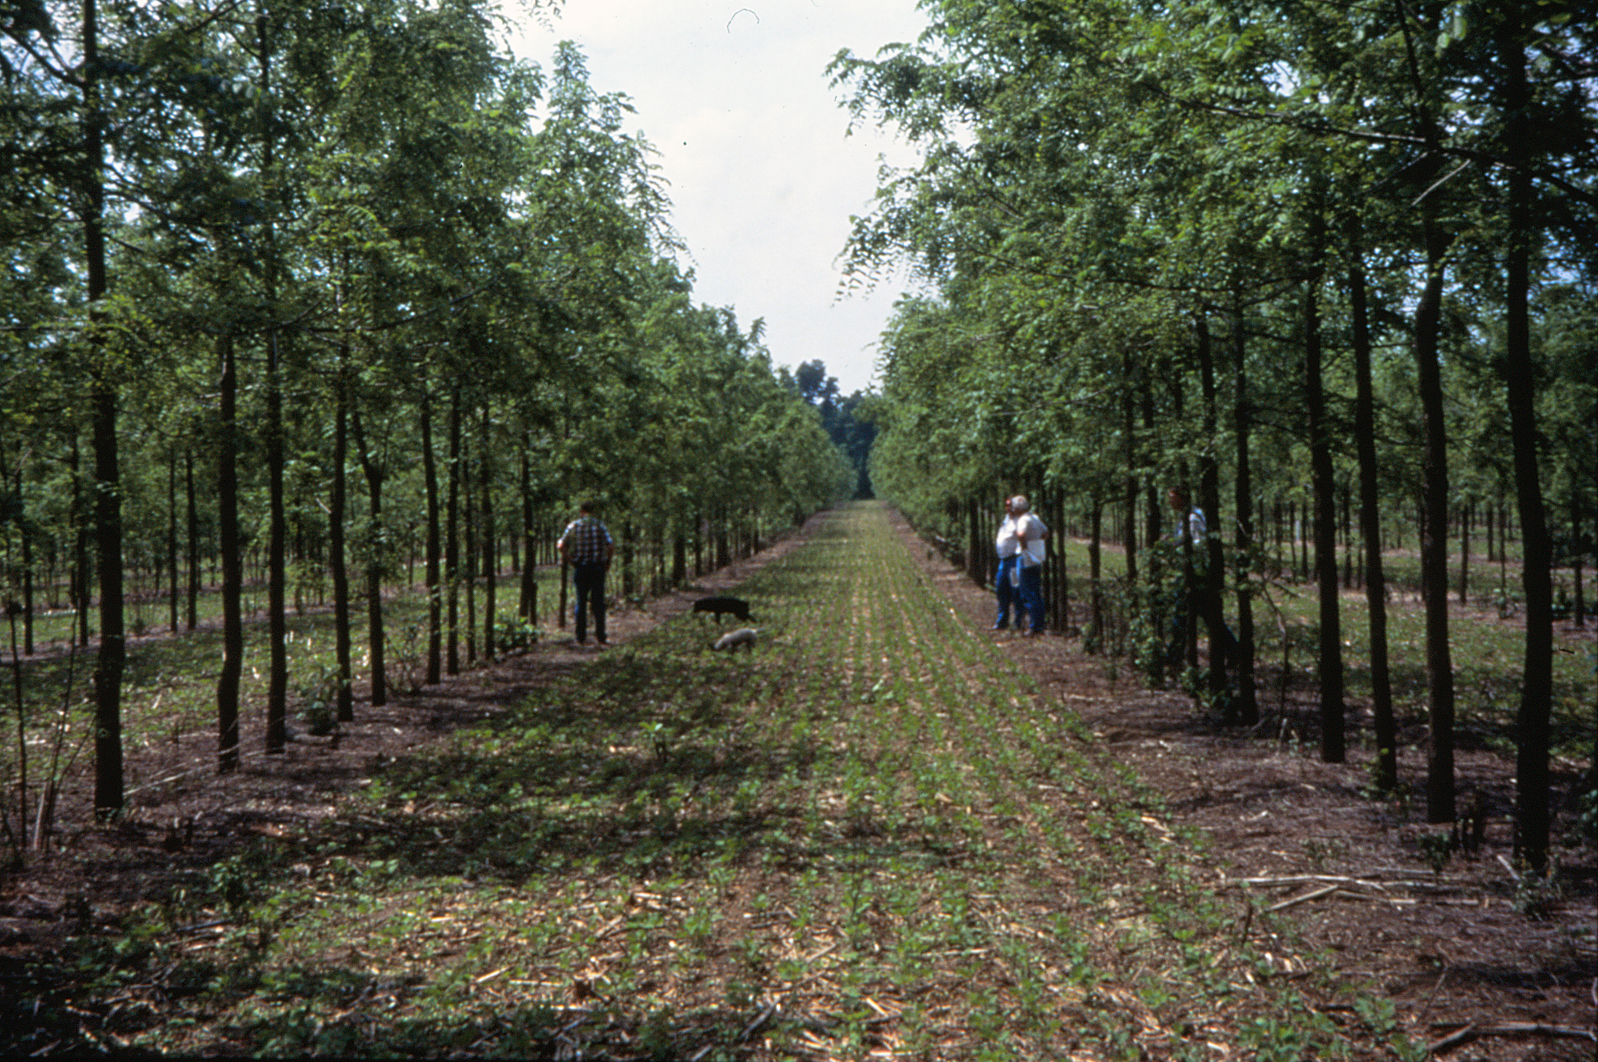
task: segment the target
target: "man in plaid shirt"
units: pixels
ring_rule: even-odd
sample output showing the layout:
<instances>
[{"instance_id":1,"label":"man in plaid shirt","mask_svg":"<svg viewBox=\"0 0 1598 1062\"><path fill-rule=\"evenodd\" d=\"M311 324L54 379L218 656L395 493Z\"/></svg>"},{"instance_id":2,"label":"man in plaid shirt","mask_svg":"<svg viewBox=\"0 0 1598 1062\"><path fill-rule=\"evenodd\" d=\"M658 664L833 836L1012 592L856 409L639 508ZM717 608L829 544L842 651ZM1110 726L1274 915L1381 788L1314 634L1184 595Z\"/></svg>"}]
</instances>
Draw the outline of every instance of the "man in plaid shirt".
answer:
<instances>
[{"instance_id":1,"label":"man in plaid shirt","mask_svg":"<svg viewBox=\"0 0 1598 1062\"><path fill-rule=\"evenodd\" d=\"M573 581L576 594L575 609L576 643L586 643L588 610L591 605L594 618L595 633L599 644L607 644L605 602L605 583L609 565L614 553L614 543L605 525L593 516L594 503L585 500L579 507L579 517L569 524L557 542L557 548L564 560L573 566Z\"/></svg>"}]
</instances>

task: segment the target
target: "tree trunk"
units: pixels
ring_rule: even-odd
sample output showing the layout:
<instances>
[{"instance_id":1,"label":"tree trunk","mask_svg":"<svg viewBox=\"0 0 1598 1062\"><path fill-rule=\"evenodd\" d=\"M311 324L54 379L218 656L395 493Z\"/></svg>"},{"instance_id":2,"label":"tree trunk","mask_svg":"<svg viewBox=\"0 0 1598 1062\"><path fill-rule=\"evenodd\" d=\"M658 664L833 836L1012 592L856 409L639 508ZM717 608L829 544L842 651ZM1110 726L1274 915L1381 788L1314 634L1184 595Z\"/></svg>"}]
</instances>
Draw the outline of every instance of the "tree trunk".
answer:
<instances>
[{"instance_id":1,"label":"tree trunk","mask_svg":"<svg viewBox=\"0 0 1598 1062\"><path fill-rule=\"evenodd\" d=\"M1233 312L1233 348L1234 422L1236 441L1235 501L1237 525L1236 555L1239 561L1236 573L1238 614L1236 671L1238 687L1237 709L1241 725L1252 726L1259 722L1255 667L1255 629L1253 607L1252 571L1255 559L1255 535L1250 443L1253 415L1247 387L1246 342L1242 309L1240 304Z\"/></svg>"},{"instance_id":2,"label":"tree trunk","mask_svg":"<svg viewBox=\"0 0 1598 1062\"><path fill-rule=\"evenodd\" d=\"M274 321L267 334L267 405L266 446L269 486L268 593L269 675L264 750L269 754L284 754L287 740L287 632L285 596L286 568L286 525L283 475L284 467L284 435L282 411L282 369L279 331ZM280 263L275 244L275 227L269 213L265 227L265 291L268 312L276 315L277 282ZM259 86L263 100L271 95L271 52L268 18L263 14L257 17L260 73ZM262 144L261 174L269 186L275 183L275 140L272 123L266 123Z\"/></svg>"},{"instance_id":3,"label":"tree trunk","mask_svg":"<svg viewBox=\"0 0 1598 1062\"><path fill-rule=\"evenodd\" d=\"M1305 358L1305 390L1314 500L1314 542L1318 588L1319 620L1319 672L1321 736L1321 757L1324 763L1342 763L1346 760L1345 683L1343 668L1336 533L1336 485L1323 381L1322 342L1318 297L1319 277L1315 275L1307 284L1304 300ZM1319 258L1321 225L1318 212L1312 224L1312 254Z\"/></svg>"},{"instance_id":4,"label":"tree trunk","mask_svg":"<svg viewBox=\"0 0 1598 1062\"><path fill-rule=\"evenodd\" d=\"M346 534L348 509L347 492L348 423L350 393L348 381L341 367L337 381L333 465L333 479L329 513L331 566L334 596L337 685L335 715L340 722L353 722L353 639Z\"/></svg>"},{"instance_id":5,"label":"tree trunk","mask_svg":"<svg viewBox=\"0 0 1598 1062\"><path fill-rule=\"evenodd\" d=\"M445 621L447 650L446 671L451 677L460 673L459 617L460 541L461 422L460 395L457 387L452 389L451 407L448 425L448 481L445 523L445 560L444 583L447 596Z\"/></svg>"},{"instance_id":6,"label":"tree trunk","mask_svg":"<svg viewBox=\"0 0 1598 1062\"><path fill-rule=\"evenodd\" d=\"M275 328L268 336L267 391L267 457L269 482L268 611L270 642L269 682L266 718L265 751L269 754L283 754L286 750L287 732L287 628L285 607L286 531L283 473L284 458L280 351Z\"/></svg>"},{"instance_id":7,"label":"tree trunk","mask_svg":"<svg viewBox=\"0 0 1598 1062\"><path fill-rule=\"evenodd\" d=\"M1103 504L1099 494L1095 490L1091 503L1089 538L1089 549L1090 634L1085 646L1089 651L1102 651L1104 644L1104 604L1102 582L1102 528Z\"/></svg>"},{"instance_id":8,"label":"tree trunk","mask_svg":"<svg viewBox=\"0 0 1598 1062\"><path fill-rule=\"evenodd\" d=\"M168 472L168 491L167 564L169 588L168 599L168 625L171 634L177 634L180 628L180 617L178 524L177 455L175 450L169 455ZM29 570L25 558L23 571ZM24 534L23 541L25 546L28 540Z\"/></svg>"},{"instance_id":9,"label":"tree trunk","mask_svg":"<svg viewBox=\"0 0 1598 1062\"><path fill-rule=\"evenodd\" d=\"M385 472L366 439L358 400L352 402L351 424L360 460L368 487L369 526L366 564L369 656L371 669L371 706L380 707L387 705L385 630L382 602L382 587L385 555L382 495Z\"/></svg>"},{"instance_id":10,"label":"tree trunk","mask_svg":"<svg viewBox=\"0 0 1598 1062\"><path fill-rule=\"evenodd\" d=\"M1423 414L1423 493L1424 519L1421 530L1422 588L1424 598L1430 735L1428 754L1427 813L1429 822L1442 823L1455 820L1455 692L1448 633L1447 506L1448 502L1447 436L1439 348L1445 258L1449 242L1436 219L1436 208L1428 199L1422 205L1427 257L1426 281L1415 315L1414 355L1417 363L1419 393Z\"/></svg>"},{"instance_id":11,"label":"tree trunk","mask_svg":"<svg viewBox=\"0 0 1598 1062\"><path fill-rule=\"evenodd\" d=\"M1498 46L1504 69L1504 111L1508 190L1508 256L1506 264L1506 356L1504 361L1522 542L1523 589L1526 606L1523 680L1518 722L1516 855L1540 874L1548 867L1550 830L1550 756L1552 685L1552 622L1551 551L1538 461L1535 405L1536 387L1530 338L1529 299L1532 244L1529 93L1526 74L1524 33L1518 19L1507 11L1500 15Z\"/></svg>"},{"instance_id":12,"label":"tree trunk","mask_svg":"<svg viewBox=\"0 0 1598 1062\"><path fill-rule=\"evenodd\" d=\"M96 757L94 807L100 817L112 816L124 806L124 791L120 709L121 685L126 659L123 592L123 539L117 426L118 396L107 368L99 363L105 340L90 318L94 365L91 383L92 434L95 463L94 526L99 565L101 642L94 671ZM84 192L85 196L84 231L88 302L93 307L109 293L104 217L104 132L106 119L101 103L99 74L96 0L83 0L83 91L85 126Z\"/></svg>"},{"instance_id":13,"label":"tree trunk","mask_svg":"<svg viewBox=\"0 0 1598 1062\"><path fill-rule=\"evenodd\" d=\"M238 770L240 737L239 722L240 692L244 646L242 616L242 593L243 571L238 510L239 490L237 468L238 433L237 416L237 369L234 338L230 333L221 337L220 423L218 485L218 533L222 572L223 658L218 681L218 764L220 774Z\"/></svg>"},{"instance_id":14,"label":"tree trunk","mask_svg":"<svg viewBox=\"0 0 1598 1062\"><path fill-rule=\"evenodd\" d=\"M1222 609L1225 562L1219 510L1219 468L1214 452L1206 448L1199 459L1200 501L1206 520L1206 565L1203 588L1200 594L1209 647L1208 690L1214 701L1224 704L1224 719L1229 725L1237 722L1236 706L1225 696L1228 684L1227 638ZM1206 317L1200 314L1198 340L1195 346L1201 369L1202 413L1201 439L1215 439L1218 431L1217 399L1212 340Z\"/></svg>"},{"instance_id":15,"label":"tree trunk","mask_svg":"<svg viewBox=\"0 0 1598 1062\"><path fill-rule=\"evenodd\" d=\"M440 490L433 436L432 397L425 383L420 401L420 427L426 499L425 577L428 603L428 624L426 685L438 685L442 679L442 600L441 571L442 532L440 524Z\"/></svg>"},{"instance_id":16,"label":"tree trunk","mask_svg":"<svg viewBox=\"0 0 1598 1062\"><path fill-rule=\"evenodd\" d=\"M198 601L200 592L201 574L199 539L200 535L197 496L194 473L194 458L192 449L185 452L185 481L187 536L187 578L185 626L188 631L194 631L197 625Z\"/></svg>"},{"instance_id":17,"label":"tree trunk","mask_svg":"<svg viewBox=\"0 0 1598 1062\"><path fill-rule=\"evenodd\" d=\"M532 498L530 440L524 432L520 457L520 497L524 560L521 573L518 616L535 627L538 622L537 589L537 569L538 563L535 533L535 510ZM675 584L681 586L685 579L685 575L678 574Z\"/></svg>"},{"instance_id":18,"label":"tree trunk","mask_svg":"<svg viewBox=\"0 0 1598 1062\"><path fill-rule=\"evenodd\" d=\"M494 631L497 603L497 573L498 569L497 546L491 488L492 480L489 403L485 400L482 412L482 429L479 441L480 453L480 478L481 534L483 550L484 600L484 660L492 663L496 650Z\"/></svg>"},{"instance_id":19,"label":"tree trunk","mask_svg":"<svg viewBox=\"0 0 1598 1062\"><path fill-rule=\"evenodd\" d=\"M1375 785L1378 792L1389 793L1397 790L1397 728L1393 709L1389 663L1385 575L1380 526L1380 487L1375 442L1375 427L1367 289L1362 261L1356 248L1349 279L1356 385L1355 434L1360 486L1360 523L1364 541L1366 598L1368 610L1373 726L1377 749Z\"/></svg>"}]
</instances>

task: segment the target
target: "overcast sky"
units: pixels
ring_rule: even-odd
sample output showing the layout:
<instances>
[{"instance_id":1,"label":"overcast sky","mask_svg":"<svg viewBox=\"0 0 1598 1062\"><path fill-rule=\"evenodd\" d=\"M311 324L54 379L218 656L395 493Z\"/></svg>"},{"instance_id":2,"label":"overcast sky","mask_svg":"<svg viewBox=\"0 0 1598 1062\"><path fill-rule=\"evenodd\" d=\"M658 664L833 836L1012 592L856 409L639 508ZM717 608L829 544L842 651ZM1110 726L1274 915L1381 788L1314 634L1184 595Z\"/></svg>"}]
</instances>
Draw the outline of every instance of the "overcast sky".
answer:
<instances>
[{"instance_id":1,"label":"overcast sky","mask_svg":"<svg viewBox=\"0 0 1598 1062\"><path fill-rule=\"evenodd\" d=\"M902 285L894 280L870 295L839 295L840 256L850 229L850 216L866 213L876 188L879 155L901 163L910 158L905 146L868 129L847 137L848 119L824 71L840 48L868 57L889 42L913 42L926 23L913 0L567 0L564 13L546 28L529 19L512 46L518 56L548 66L558 40L574 40L586 56L594 90L625 93L637 108L627 132L641 133L657 150L676 229L686 244L698 303L733 307L744 330L761 317L774 363L791 366L820 358L846 395L873 384L877 340Z\"/></svg>"}]
</instances>

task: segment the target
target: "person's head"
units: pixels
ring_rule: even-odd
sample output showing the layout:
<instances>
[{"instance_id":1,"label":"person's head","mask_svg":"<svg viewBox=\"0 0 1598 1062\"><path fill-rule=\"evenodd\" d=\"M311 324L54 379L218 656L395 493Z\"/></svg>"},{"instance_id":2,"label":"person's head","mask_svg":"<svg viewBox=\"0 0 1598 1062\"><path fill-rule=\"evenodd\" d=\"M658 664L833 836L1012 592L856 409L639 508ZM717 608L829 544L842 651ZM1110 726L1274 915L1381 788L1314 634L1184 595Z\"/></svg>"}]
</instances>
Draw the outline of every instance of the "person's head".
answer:
<instances>
[{"instance_id":1,"label":"person's head","mask_svg":"<svg viewBox=\"0 0 1598 1062\"><path fill-rule=\"evenodd\" d=\"M1167 492L1168 502L1174 509L1183 510L1187 508L1189 499L1186 491L1180 487L1173 486Z\"/></svg>"},{"instance_id":2,"label":"person's head","mask_svg":"<svg viewBox=\"0 0 1598 1062\"><path fill-rule=\"evenodd\" d=\"M1024 495L1018 494L1011 498L1009 504L1012 511L1018 514L1028 513L1030 506L1028 498Z\"/></svg>"},{"instance_id":3,"label":"person's head","mask_svg":"<svg viewBox=\"0 0 1598 1062\"><path fill-rule=\"evenodd\" d=\"M579 515L589 516L593 515L597 507L596 503L590 499L585 499L579 503L578 509Z\"/></svg>"}]
</instances>

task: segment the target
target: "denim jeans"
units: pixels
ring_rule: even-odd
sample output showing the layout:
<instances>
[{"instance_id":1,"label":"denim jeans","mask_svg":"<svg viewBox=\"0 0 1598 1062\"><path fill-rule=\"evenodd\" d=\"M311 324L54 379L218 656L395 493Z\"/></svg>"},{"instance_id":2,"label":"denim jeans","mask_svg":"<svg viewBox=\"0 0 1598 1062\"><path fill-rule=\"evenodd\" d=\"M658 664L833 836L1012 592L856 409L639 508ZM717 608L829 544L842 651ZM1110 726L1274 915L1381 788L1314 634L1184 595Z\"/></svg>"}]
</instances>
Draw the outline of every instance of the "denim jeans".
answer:
<instances>
[{"instance_id":1,"label":"denim jeans","mask_svg":"<svg viewBox=\"0 0 1598 1062\"><path fill-rule=\"evenodd\" d=\"M1024 626L1030 617L1030 629L1034 634L1044 630L1044 614L1041 587L1041 565L1025 566L1019 555L999 561L996 590L998 610L995 622L995 628L1008 628L1011 606L1015 608L1017 629ZM1012 583L1018 567L1020 576L1018 586Z\"/></svg>"},{"instance_id":2,"label":"denim jeans","mask_svg":"<svg viewBox=\"0 0 1598 1062\"><path fill-rule=\"evenodd\" d=\"M573 582L575 594L575 636L578 643L586 642L589 610L591 606L596 637L601 644L607 642L605 602L605 589L607 566L603 561L573 565Z\"/></svg>"},{"instance_id":3,"label":"denim jeans","mask_svg":"<svg viewBox=\"0 0 1598 1062\"><path fill-rule=\"evenodd\" d=\"M999 559L996 586L997 614L994 625L997 630L1009 627L1012 604L1018 612L1018 623L1020 618L1021 604L1016 587L1012 585L1011 579L1015 557Z\"/></svg>"},{"instance_id":4,"label":"denim jeans","mask_svg":"<svg viewBox=\"0 0 1598 1062\"><path fill-rule=\"evenodd\" d=\"M1044 629L1044 609L1042 595L1041 577L1042 573L1041 565L1026 566L1018 555L1015 564L1019 566L1020 580L1017 588L1017 628L1021 626L1023 614L1030 618L1030 629L1032 633L1041 633Z\"/></svg>"}]
</instances>

